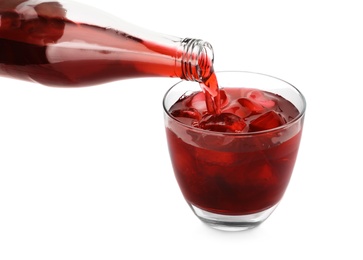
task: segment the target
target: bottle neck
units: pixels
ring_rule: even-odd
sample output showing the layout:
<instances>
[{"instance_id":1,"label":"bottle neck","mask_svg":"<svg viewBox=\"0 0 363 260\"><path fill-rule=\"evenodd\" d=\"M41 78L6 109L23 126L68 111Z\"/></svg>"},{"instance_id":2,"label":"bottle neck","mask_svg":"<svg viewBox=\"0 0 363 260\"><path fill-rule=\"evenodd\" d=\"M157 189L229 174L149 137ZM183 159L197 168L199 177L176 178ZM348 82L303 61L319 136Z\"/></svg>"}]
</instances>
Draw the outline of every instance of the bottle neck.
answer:
<instances>
[{"instance_id":1,"label":"bottle neck","mask_svg":"<svg viewBox=\"0 0 363 260\"><path fill-rule=\"evenodd\" d=\"M203 82L207 78L213 73L213 68L214 54L212 46L207 42L197 39L188 38L184 38L181 42L181 51L182 53L180 58L182 73L182 79L190 81Z\"/></svg>"}]
</instances>

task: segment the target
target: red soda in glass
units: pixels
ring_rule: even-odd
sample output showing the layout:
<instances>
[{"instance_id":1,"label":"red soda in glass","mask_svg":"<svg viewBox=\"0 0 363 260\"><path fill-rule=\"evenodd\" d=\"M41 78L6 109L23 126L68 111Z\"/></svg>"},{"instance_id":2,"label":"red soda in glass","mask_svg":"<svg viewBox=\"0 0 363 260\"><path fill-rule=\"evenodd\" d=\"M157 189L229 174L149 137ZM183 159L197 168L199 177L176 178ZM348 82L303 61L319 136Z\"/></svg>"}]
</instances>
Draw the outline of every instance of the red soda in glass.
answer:
<instances>
[{"instance_id":1,"label":"red soda in glass","mask_svg":"<svg viewBox=\"0 0 363 260\"><path fill-rule=\"evenodd\" d=\"M299 91L288 83L275 78L259 74L243 72L225 72L217 74L219 85L220 112L214 114L209 112L205 100L205 93L189 82L182 82L171 88L164 98L165 120L167 138L171 160L175 175L185 199L199 218L217 228L239 230L253 227L261 223L270 215L281 199L288 185L293 170L299 147L302 130L305 107L305 100Z\"/></svg>"}]
</instances>

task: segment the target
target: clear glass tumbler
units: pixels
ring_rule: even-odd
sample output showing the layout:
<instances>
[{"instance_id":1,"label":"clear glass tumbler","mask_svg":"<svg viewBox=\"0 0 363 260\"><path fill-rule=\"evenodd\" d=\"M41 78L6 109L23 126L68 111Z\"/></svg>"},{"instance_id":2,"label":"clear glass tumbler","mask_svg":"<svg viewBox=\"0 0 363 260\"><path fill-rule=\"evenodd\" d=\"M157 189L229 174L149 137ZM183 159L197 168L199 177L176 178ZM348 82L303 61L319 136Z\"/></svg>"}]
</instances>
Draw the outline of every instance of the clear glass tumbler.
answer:
<instances>
[{"instance_id":1,"label":"clear glass tumbler","mask_svg":"<svg viewBox=\"0 0 363 260\"><path fill-rule=\"evenodd\" d=\"M211 227L222 230L235 231L250 229L257 226L267 219L277 206L287 188L294 166L300 143L303 126L306 104L305 98L300 91L290 84L277 78L257 73L235 71L233 72L218 72L217 76L220 88L234 88L249 89L255 89L269 92L282 97L292 103L298 110L296 117L287 123L267 130L237 133L218 132L197 128L183 123L172 115L168 109L181 97L200 90L199 85L194 82L183 81L176 84L167 91L163 101L166 133L170 156L175 176L185 200L198 218Z\"/></svg>"}]
</instances>

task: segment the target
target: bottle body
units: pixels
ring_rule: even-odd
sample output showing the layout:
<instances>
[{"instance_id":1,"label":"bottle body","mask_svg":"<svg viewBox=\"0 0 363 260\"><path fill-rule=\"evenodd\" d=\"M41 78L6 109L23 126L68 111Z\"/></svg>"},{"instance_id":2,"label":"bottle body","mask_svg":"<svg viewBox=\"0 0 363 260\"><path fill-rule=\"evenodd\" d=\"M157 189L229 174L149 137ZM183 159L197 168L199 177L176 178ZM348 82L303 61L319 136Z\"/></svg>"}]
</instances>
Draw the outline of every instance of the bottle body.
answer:
<instances>
[{"instance_id":1,"label":"bottle body","mask_svg":"<svg viewBox=\"0 0 363 260\"><path fill-rule=\"evenodd\" d=\"M74 2L38 0L0 0L0 76L4 76L32 81L50 86L62 86L66 87L94 85L127 78L146 77L176 77L188 80L203 82L213 71L213 53L212 48L208 43L195 39L186 39L159 34L127 23L92 8L78 5Z\"/></svg>"}]
</instances>

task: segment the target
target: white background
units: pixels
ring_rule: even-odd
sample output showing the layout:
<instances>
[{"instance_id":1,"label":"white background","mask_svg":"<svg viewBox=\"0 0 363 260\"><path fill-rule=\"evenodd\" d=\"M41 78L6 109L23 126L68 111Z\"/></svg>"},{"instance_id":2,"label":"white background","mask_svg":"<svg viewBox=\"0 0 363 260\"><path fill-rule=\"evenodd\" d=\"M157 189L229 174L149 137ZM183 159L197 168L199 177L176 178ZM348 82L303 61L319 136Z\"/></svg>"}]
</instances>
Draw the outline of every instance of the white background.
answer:
<instances>
[{"instance_id":1,"label":"white background","mask_svg":"<svg viewBox=\"0 0 363 260\"><path fill-rule=\"evenodd\" d=\"M363 42L362 33L363 19L361 1L308 0L304 1L279 0L233 1L188 0L178 1L154 0L115 1L111 0L91 1L82 0L131 22L151 30L181 37L195 37L209 41L215 49L215 70L246 70L269 74L283 79L293 84L305 94L308 104L304 131L300 151L291 182L280 205L267 221L257 228L246 232L230 233L210 229L198 220L185 203L173 176L164 135L162 100L165 91L179 79L166 78L125 80L88 88L74 89L52 88L0 77L0 260L23 259L245 259L339 259L362 259L363 205L362 170L362 134Z\"/></svg>"}]
</instances>

